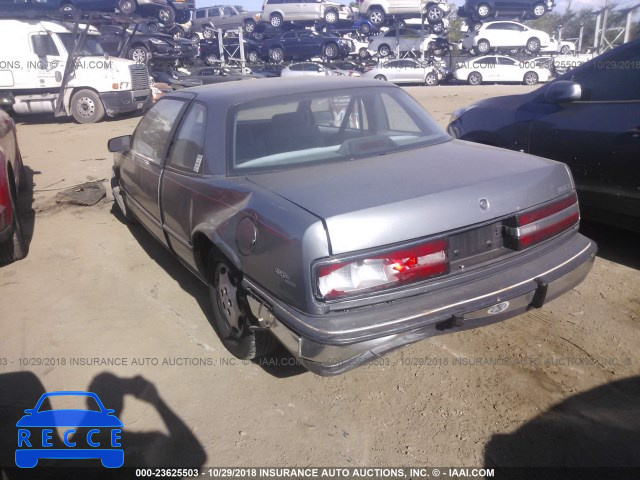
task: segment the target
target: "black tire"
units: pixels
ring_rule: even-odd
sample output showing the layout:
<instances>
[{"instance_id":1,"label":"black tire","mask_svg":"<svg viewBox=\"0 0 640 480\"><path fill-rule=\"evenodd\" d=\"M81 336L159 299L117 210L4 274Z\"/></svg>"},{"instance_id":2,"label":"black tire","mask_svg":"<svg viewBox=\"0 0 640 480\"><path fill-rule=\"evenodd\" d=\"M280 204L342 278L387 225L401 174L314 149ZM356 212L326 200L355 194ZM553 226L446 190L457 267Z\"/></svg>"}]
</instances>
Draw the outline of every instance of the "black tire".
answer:
<instances>
[{"instance_id":1,"label":"black tire","mask_svg":"<svg viewBox=\"0 0 640 480\"><path fill-rule=\"evenodd\" d=\"M228 261L219 257L212 251L209 256L207 270L207 274L209 278L209 288L211 304L213 309L213 321L215 330L226 349L237 358L244 360L250 360L264 356L272 352L278 345L277 341L270 332L250 330L250 326L257 326L257 321L251 312L247 300L247 293L241 286L241 276L235 269L230 266Z\"/></svg>"},{"instance_id":2,"label":"black tire","mask_svg":"<svg viewBox=\"0 0 640 480\"><path fill-rule=\"evenodd\" d=\"M6 240L0 244L0 264L6 264L24 258L27 254L27 245L25 240L21 222L20 222L18 209L16 208L17 202L15 189L11 189L10 194L10 204L13 216L12 222L14 233Z\"/></svg>"},{"instance_id":3,"label":"black tire","mask_svg":"<svg viewBox=\"0 0 640 480\"><path fill-rule=\"evenodd\" d=\"M370 54L366 47L361 47L358 53L359 58L362 59L366 59L370 57Z\"/></svg>"},{"instance_id":4,"label":"black tire","mask_svg":"<svg viewBox=\"0 0 640 480\"><path fill-rule=\"evenodd\" d=\"M252 50L247 53L247 61L251 63L255 63L259 61L260 59L259 53L254 50Z\"/></svg>"},{"instance_id":5,"label":"black tire","mask_svg":"<svg viewBox=\"0 0 640 480\"><path fill-rule=\"evenodd\" d=\"M211 39L214 37L215 33L215 32L213 29L206 27L203 30L203 37L206 39Z\"/></svg>"},{"instance_id":6,"label":"black tire","mask_svg":"<svg viewBox=\"0 0 640 480\"><path fill-rule=\"evenodd\" d=\"M429 25L428 27L434 34L439 35L444 33L445 31L445 27L444 22L441 20ZM425 25L425 34L428 34L427 29Z\"/></svg>"},{"instance_id":7,"label":"black tire","mask_svg":"<svg viewBox=\"0 0 640 480\"><path fill-rule=\"evenodd\" d=\"M211 53L206 56L205 63L208 65L214 65L218 63L219 61L219 57L217 54Z\"/></svg>"},{"instance_id":8,"label":"black tire","mask_svg":"<svg viewBox=\"0 0 640 480\"><path fill-rule=\"evenodd\" d=\"M476 46L475 49L479 54L486 54L490 52L491 48L489 41L485 39L482 39L478 41Z\"/></svg>"},{"instance_id":9,"label":"black tire","mask_svg":"<svg viewBox=\"0 0 640 480\"><path fill-rule=\"evenodd\" d=\"M534 5L532 9L532 14L535 19L542 17L546 12L546 6L541 2L539 2Z\"/></svg>"},{"instance_id":10,"label":"black tire","mask_svg":"<svg viewBox=\"0 0 640 480\"><path fill-rule=\"evenodd\" d=\"M476 13L479 18L484 19L488 17L491 13L491 9L489 5L485 3L480 3L477 7L476 9Z\"/></svg>"},{"instance_id":11,"label":"black tire","mask_svg":"<svg viewBox=\"0 0 640 480\"><path fill-rule=\"evenodd\" d=\"M186 34L186 33L182 27L176 27L174 30L173 35L174 39L178 39L185 38Z\"/></svg>"},{"instance_id":12,"label":"black tire","mask_svg":"<svg viewBox=\"0 0 640 480\"><path fill-rule=\"evenodd\" d=\"M386 57L390 55L391 53L391 48L390 46L386 44L383 44L378 47L378 54L382 57Z\"/></svg>"},{"instance_id":13,"label":"black tire","mask_svg":"<svg viewBox=\"0 0 640 480\"><path fill-rule=\"evenodd\" d=\"M331 10L326 11L324 15L324 20L326 24L332 25L337 23L339 19L339 15L337 10L333 9L329 9Z\"/></svg>"},{"instance_id":14,"label":"black tire","mask_svg":"<svg viewBox=\"0 0 640 480\"><path fill-rule=\"evenodd\" d=\"M252 35L253 39L260 41L264 39L264 32L260 31L262 32L254 32Z\"/></svg>"},{"instance_id":15,"label":"black tire","mask_svg":"<svg viewBox=\"0 0 640 480\"><path fill-rule=\"evenodd\" d=\"M475 71L470 73L468 77L468 81L469 85L475 85L473 86L481 85L482 81L482 76L479 72Z\"/></svg>"},{"instance_id":16,"label":"black tire","mask_svg":"<svg viewBox=\"0 0 640 480\"><path fill-rule=\"evenodd\" d=\"M425 77L425 85L428 86L434 86L438 85L438 78L437 74L433 72L429 72Z\"/></svg>"},{"instance_id":17,"label":"black tire","mask_svg":"<svg viewBox=\"0 0 640 480\"><path fill-rule=\"evenodd\" d=\"M147 23L147 28L150 32L155 33L157 33L159 30L160 29L158 23L156 22L151 22Z\"/></svg>"},{"instance_id":18,"label":"black tire","mask_svg":"<svg viewBox=\"0 0 640 480\"><path fill-rule=\"evenodd\" d=\"M175 10L171 7L161 7L157 12L157 19L164 25L172 25L175 21Z\"/></svg>"},{"instance_id":19,"label":"black tire","mask_svg":"<svg viewBox=\"0 0 640 480\"><path fill-rule=\"evenodd\" d=\"M105 115L105 109L98 94L92 90L86 89L82 89L75 93L71 99L71 110L73 118L79 123L83 124L96 123L101 121Z\"/></svg>"},{"instance_id":20,"label":"black tire","mask_svg":"<svg viewBox=\"0 0 640 480\"><path fill-rule=\"evenodd\" d=\"M111 185L115 205L122 216L125 222L129 224L134 224L138 223L138 221L129 208L126 197L126 195L122 190L120 186L114 170L112 170Z\"/></svg>"},{"instance_id":21,"label":"black tire","mask_svg":"<svg viewBox=\"0 0 640 480\"><path fill-rule=\"evenodd\" d=\"M73 17L75 18L78 12L77 11L76 7L70 3L65 3L60 6L60 12L66 17Z\"/></svg>"},{"instance_id":22,"label":"black tire","mask_svg":"<svg viewBox=\"0 0 640 480\"><path fill-rule=\"evenodd\" d=\"M364 35L368 35L371 31L371 26L367 23L362 23L359 27L358 29L359 33L363 34Z\"/></svg>"},{"instance_id":23,"label":"black tire","mask_svg":"<svg viewBox=\"0 0 640 480\"><path fill-rule=\"evenodd\" d=\"M197 33L193 33L189 35L189 39L193 41L191 42L195 42L197 39L198 45L200 42L200 38L198 34Z\"/></svg>"},{"instance_id":24,"label":"black tire","mask_svg":"<svg viewBox=\"0 0 640 480\"><path fill-rule=\"evenodd\" d=\"M339 53L338 46L334 43L327 43L323 48L323 53L325 57L329 59L333 59L337 58Z\"/></svg>"},{"instance_id":25,"label":"black tire","mask_svg":"<svg viewBox=\"0 0 640 480\"><path fill-rule=\"evenodd\" d=\"M284 51L282 48L278 47L273 47L269 52L269 57L273 62L278 63L282 62L284 59Z\"/></svg>"},{"instance_id":26,"label":"black tire","mask_svg":"<svg viewBox=\"0 0 640 480\"><path fill-rule=\"evenodd\" d=\"M370 9L368 16L370 22L376 26L380 26L384 24L385 20L385 15L384 11L380 8L379 7L375 7Z\"/></svg>"},{"instance_id":27,"label":"black tire","mask_svg":"<svg viewBox=\"0 0 640 480\"><path fill-rule=\"evenodd\" d=\"M380 74L379 74L375 76L374 79L382 81L387 81L387 79L384 75Z\"/></svg>"},{"instance_id":28,"label":"black tire","mask_svg":"<svg viewBox=\"0 0 640 480\"><path fill-rule=\"evenodd\" d=\"M248 19L244 21L244 31L249 34L253 33L255 29L256 25L255 21L251 19Z\"/></svg>"},{"instance_id":29,"label":"black tire","mask_svg":"<svg viewBox=\"0 0 640 480\"><path fill-rule=\"evenodd\" d=\"M136 1L134 0L119 0L118 3L118 9L123 15L127 15L127 16L131 15L136 11L137 7Z\"/></svg>"},{"instance_id":30,"label":"black tire","mask_svg":"<svg viewBox=\"0 0 640 480\"><path fill-rule=\"evenodd\" d=\"M541 44L539 39L535 37L533 37L528 40L527 41L525 49L534 54L538 53L539 52L541 48Z\"/></svg>"},{"instance_id":31,"label":"black tire","mask_svg":"<svg viewBox=\"0 0 640 480\"><path fill-rule=\"evenodd\" d=\"M142 64L147 64L151 58L151 55L149 51L145 46L141 45L137 45L129 49L127 57L137 63Z\"/></svg>"},{"instance_id":32,"label":"black tire","mask_svg":"<svg viewBox=\"0 0 640 480\"><path fill-rule=\"evenodd\" d=\"M181 10L175 12L175 22L181 24L188 23L191 18L191 14L189 10Z\"/></svg>"},{"instance_id":33,"label":"black tire","mask_svg":"<svg viewBox=\"0 0 640 480\"><path fill-rule=\"evenodd\" d=\"M569 46L565 45L561 47L560 54L567 55L571 53L571 50Z\"/></svg>"},{"instance_id":34,"label":"black tire","mask_svg":"<svg viewBox=\"0 0 640 480\"><path fill-rule=\"evenodd\" d=\"M538 83L539 79L538 75L534 72L526 72L523 78L523 83L526 85L535 85Z\"/></svg>"},{"instance_id":35,"label":"black tire","mask_svg":"<svg viewBox=\"0 0 640 480\"><path fill-rule=\"evenodd\" d=\"M283 16L278 13L273 13L270 18L270 22L271 26L275 28L279 28L282 25L283 21Z\"/></svg>"},{"instance_id":36,"label":"black tire","mask_svg":"<svg viewBox=\"0 0 640 480\"><path fill-rule=\"evenodd\" d=\"M434 23L440 21L441 21L444 16L444 13L442 9L437 5L433 5L427 8L426 15L429 24L430 23Z\"/></svg>"}]
</instances>

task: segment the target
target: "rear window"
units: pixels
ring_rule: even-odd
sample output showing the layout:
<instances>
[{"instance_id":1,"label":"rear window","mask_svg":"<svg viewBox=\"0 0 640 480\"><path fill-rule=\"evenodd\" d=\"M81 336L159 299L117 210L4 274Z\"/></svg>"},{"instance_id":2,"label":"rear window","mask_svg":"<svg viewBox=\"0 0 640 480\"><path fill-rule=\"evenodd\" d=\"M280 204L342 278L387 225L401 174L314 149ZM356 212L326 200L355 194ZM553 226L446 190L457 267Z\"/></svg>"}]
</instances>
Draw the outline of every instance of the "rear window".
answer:
<instances>
[{"instance_id":1,"label":"rear window","mask_svg":"<svg viewBox=\"0 0 640 480\"><path fill-rule=\"evenodd\" d=\"M241 105L232 112L230 120L229 171L236 174L292 168L304 165L347 161L353 158L381 155L443 142L450 138L431 118L426 111L401 89L372 87L350 90L317 92L262 100Z\"/></svg>"}]
</instances>

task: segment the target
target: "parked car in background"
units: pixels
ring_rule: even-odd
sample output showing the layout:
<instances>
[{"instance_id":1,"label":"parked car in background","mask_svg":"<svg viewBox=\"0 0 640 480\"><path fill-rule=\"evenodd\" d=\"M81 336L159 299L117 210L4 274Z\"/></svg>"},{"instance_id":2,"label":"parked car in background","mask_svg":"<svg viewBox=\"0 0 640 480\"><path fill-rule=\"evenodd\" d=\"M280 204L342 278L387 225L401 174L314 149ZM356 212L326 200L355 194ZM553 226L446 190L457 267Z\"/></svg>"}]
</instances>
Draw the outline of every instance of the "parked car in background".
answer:
<instances>
[{"instance_id":1,"label":"parked car in background","mask_svg":"<svg viewBox=\"0 0 640 480\"><path fill-rule=\"evenodd\" d=\"M251 73L246 73L239 69L228 67L221 67L207 66L189 70L191 73L187 78L192 80L199 81L204 85L207 85L221 83L244 80L252 80L264 77L261 75L255 75Z\"/></svg>"},{"instance_id":2,"label":"parked car in background","mask_svg":"<svg viewBox=\"0 0 640 480\"><path fill-rule=\"evenodd\" d=\"M259 19L260 12L250 12L243 8L239 11L237 7L229 5L218 5L209 7L196 9L193 21L193 29L202 33L204 38L212 38L212 29L218 29L227 30L231 29L244 28L247 33L252 33Z\"/></svg>"},{"instance_id":3,"label":"parked car in background","mask_svg":"<svg viewBox=\"0 0 640 480\"><path fill-rule=\"evenodd\" d=\"M112 56L121 56L132 60L140 64L146 64L152 60L170 61L174 61L184 54L183 47L179 47L176 40L169 35L157 33L134 33L130 30L127 35L123 35L122 27L114 25L100 25L100 44L106 53ZM123 52L125 37L130 37L125 49ZM191 40L183 39L178 39L182 42L186 42L191 45ZM198 48L193 47L196 53Z\"/></svg>"},{"instance_id":4,"label":"parked car in background","mask_svg":"<svg viewBox=\"0 0 640 480\"><path fill-rule=\"evenodd\" d=\"M334 75L332 69L324 65L313 62L299 62L297 63L293 63L282 69L280 76L283 77L310 76L319 76L323 77L327 76Z\"/></svg>"},{"instance_id":5,"label":"parked car in background","mask_svg":"<svg viewBox=\"0 0 640 480\"><path fill-rule=\"evenodd\" d=\"M383 58L397 51L398 46L401 52L414 52L421 53L428 49L430 43L436 36L428 34L424 35L418 30L404 28L399 30L399 42L396 29L391 29L384 33L373 37L370 42L368 49L373 54L377 54Z\"/></svg>"},{"instance_id":6,"label":"parked car in background","mask_svg":"<svg viewBox=\"0 0 640 480\"><path fill-rule=\"evenodd\" d=\"M52 3L60 5L59 10L70 17L93 11L119 12L125 15L139 14L153 16L159 21L165 24L172 24L175 20L175 8L165 0L58 0L47 0L46 3Z\"/></svg>"},{"instance_id":7,"label":"parked car in background","mask_svg":"<svg viewBox=\"0 0 640 480\"><path fill-rule=\"evenodd\" d=\"M492 49L515 49L522 48L531 53L537 53L551 44L550 37L547 33L540 30L536 30L517 22L507 21L496 21L494 22L486 22L476 31L466 34L462 41L462 47L467 50L473 53L484 54L490 53Z\"/></svg>"},{"instance_id":8,"label":"parked car in background","mask_svg":"<svg viewBox=\"0 0 640 480\"><path fill-rule=\"evenodd\" d=\"M202 81L180 72L169 67L161 67L159 68L154 68L150 69L149 73L155 84L164 84L169 86L173 89L189 88L203 85Z\"/></svg>"},{"instance_id":9,"label":"parked car in background","mask_svg":"<svg viewBox=\"0 0 640 480\"><path fill-rule=\"evenodd\" d=\"M196 0L167 0L169 6L173 9L174 13L174 19L176 23L183 24L191 21L191 12L195 9L196 5Z\"/></svg>"},{"instance_id":10,"label":"parked car in background","mask_svg":"<svg viewBox=\"0 0 640 480\"><path fill-rule=\"evenodd\" d=\"M268 354L279 342L307 368L322 375L338 374L429 336L488 325L542 306L576 286L590 272L597 246L578 232L579 210L570 172L562 163L507 150L452 140L408 93L391 84L372 80L336 77L271 79L196 88L163 96L141 120L132 134L109 140L109 150L115 153L111 188L123 218L139 222L210 288L213 323L223 345L237 358L250 359Z\"/></svg>"},{"instance_id":11,"label":"parked car in background","mask_svg":"<svg viewBox=\"0 0 640 480\"><path fill-rule=\"evenodd\" d=\"M602 54L531 93L486 99L454 113L449 128L450 134L462 139L522 151L565 162L573 173L582 208L587 217L640 232L640 170L638 164L640 157L640 94L639 69L632 66L640 65L640 40L634 40Z\"/></svg>"},{"instance_id":12,"label":"parked car in background","mask_svg":"<svg viewBox=\"0 0 640 480\"><path fill-rule=\"evenodd\" d=\"M341 68L337 65L332 63L325 63L324 65L326 69L330 71L332 75L342 76L361 77L362 73L356 68Z\"/></svg>"},{"instance_id":13,"label":"parked car in background","mask_svg":"<svg viewBox=\"0 0 640 480\"><path fill-rule=\"evenodd\" d=\"M551 72L547 69L541 67L537 64L533 64L525 60L519 61L509 57L498 55L488 55L490 56L475 57L465 61L457 62L453 76L456 80L465 81L472 85L479 85L484 82L503 82L507 83L514 82L523 83L527 85L534 85L539 82L545 82L549 80L551 76Z\"/></svg>"},{"instance_id":14,"label":"parked car in background","mask_svg":"<svg viewBox=\"0 0 640 480\"><path fill-rule=\"evenodd\" d=\"M256 74L261 75L265 77L279 77L281 74L281 72L286 66L282 64L266 63L260 64L253 64L250 69Z\"/></svg>"},{"instance_id":15,"label":"parked car in background","mask_svg":"<svg viewBox=\"0 0 640 480\"><path fill-rule=\"evenodd\" d=\"M364 66L361 64L346 60L342 60L338 61L335 61L330 64L337 67L338 69L346 71L356 71L362 73L364 72Z\"/></svg>"},{"instance_id":16,"label":"parked car in background","mask_svg":"<svg viewBox=\"0 0 640 480\"><path fill-rule=\"evenodd\" d=\"M541 17L546 13L551 11L555 5L555 0L466 0L464 5L458 8L458 17L470 17L479 20L484 20L490 17L501 16L519 16L523 19L536 19Z\"/></svg>"},{"instance_id":17,"label":"parked car in background","mask_svg":"<svg viewBox=\"0 0 640 480\"><path fill-rule=\"evenodd\" d=\"M27 246L24 236L18 208L18 192L25 187L26 180L14 121L6 112L0 109L0 265L24 258L27 253Z\"/></svg>"},{"instance_id":18,"label":"parked car in background","mask_svg":"<svg viewBox=\"0 0 640 480\"><path fill-rule=\"evenodd\" d=\"M546 46L541 48L540 53L559 53L565 55L572 54L576 52L576 45L574 42L566 41L559 41L551 37L549 44Z\"/></svg>"},{"instance_id":19,"label":"parked car in background","mask_svg":"<svg viewBox=\"0 0 640 480\"><path fill-rule=\"evenodd\" d=\"M375 26L381 26L386 23L391 16L401 17L420 17L424 14L428 23L436 22L442 20L449 12L449 7L445 0L360 0L360 14L364 14Z\"/></svg>"},{"instance_id":20,"label":"parked car in background","mask_svg":"<svg viewBox=\"0 0 640 480\"><path fill-rule=\"evenodd\" d=\"M364 77L369 77L378 80L389 81L397 84L408 83L422 83L429 86L437 85L439 81L438 73L432 65L413 59L401 59L397 60L391 60L364 71Z\"/></svg>"},{"instance_id":21,"label":"parked car in background","mask_svg":"<svg viewBox=\"0 0 640 480\"><path fill-rule=\"evenodd\" d=\"M353 19L353 14L349 8L345 5L340 3L323 0L316 0L308 2L293 2L289 0L264 0L261 16L261 21L270 23L274 27L280 27L284 21L315 21L322 20L328 24L335 24L341 19Z\"/></svg>"},{"instance_id":22,"label":"parked car in background","mask_svg":"<svg viewBox=\"0 0 640 480\"><path fill-rule=\"evenodd\" d=\"M351 27L354 30L363 35L375 34L378 30L378 26L366 18L362 17L356 19L353 23Z\"/></svg>"},{"instance_id":23,"label":"parked car in background","mask_svg":"<svg viewBox=\"0 0 640 480\"><path fill-rule=\"evenodd\" d=\"M261 48L261 56L265 59L269 59L275 62L280 62L286 59L305 59L322 56L331 59L344 58L348 56L351 50L351 41L336 36L318 33L307 30L300 30L294 31L283 32L271 38L263 40Z\"/></svg>"}]
</instances>

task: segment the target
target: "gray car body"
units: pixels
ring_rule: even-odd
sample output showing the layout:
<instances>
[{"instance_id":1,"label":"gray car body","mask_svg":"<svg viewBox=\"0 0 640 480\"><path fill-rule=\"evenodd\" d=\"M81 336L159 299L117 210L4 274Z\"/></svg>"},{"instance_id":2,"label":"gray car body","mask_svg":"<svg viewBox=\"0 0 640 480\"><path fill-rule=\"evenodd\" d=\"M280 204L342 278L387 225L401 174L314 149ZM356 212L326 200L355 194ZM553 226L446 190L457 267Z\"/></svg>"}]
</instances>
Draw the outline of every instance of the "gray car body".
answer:
<instances>
[{"instance_id":1,"label":"gray car body","mask_svg":"<svg viewBox=\"0 0 640 480\"><path fill-rule=\"evenodd\" d=\"M327 166L304 166L272 172L232 176L228 174L227 149L231 110L240 103L294 93L351 88L398 88L375 80L334 78L265 79L260 82L232 82L211 88L201 87L176 92L165 97L207 104L207 124L220 127L207 129L203 170L198 176L159 167L147 189L152 197L135 197L149 177L126 173L133 162L128 152L115 154L114 179L133 201L129 206L145 227L206 283L207 256L212 248L233 263L243 276L243 286L249 294L252 311L307 368L321 374L338 374L386 352L443 331L439 326L453 316L470 314L515 297L513 306L498 315L477 314L462 328L471 328L517 315L530 308L540 277L553 283L546 300L566 292L586 276L595 254L596 245L572 229L539 246L467 272L351 300L323 303L314 293L312 266L319 259L386 246L477 226L551 200L575 189L570 173L564 164L532 156L451 139L445 135L441 144ZM246 245L252 242L238 225L247 218L257 227L256 247L247 254ZM491 207L485 210L477 206L480 199L487 199Z\"/></svg>"}]
</instances>

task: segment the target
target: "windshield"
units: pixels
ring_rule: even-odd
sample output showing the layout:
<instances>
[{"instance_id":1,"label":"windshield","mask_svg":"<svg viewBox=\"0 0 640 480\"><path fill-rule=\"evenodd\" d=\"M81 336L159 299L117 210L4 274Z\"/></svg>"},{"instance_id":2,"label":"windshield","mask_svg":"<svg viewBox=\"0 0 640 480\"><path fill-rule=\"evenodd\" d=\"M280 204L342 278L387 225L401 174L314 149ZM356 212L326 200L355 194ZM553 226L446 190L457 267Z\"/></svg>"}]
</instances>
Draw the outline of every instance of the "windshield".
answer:
<instances>
[{"instance_id":1,"label":"windshield","mask_svg":"<svg viewBox=\"0 0 640 480\"><path fill-rule=\"evenodd\" d=\"M77 53L78 55L87 56L103 56L105 52L99 42L99 35L87 35L85 39L84 45L78 48ZM72 49L74 44L74 37L72 33L58 33L59 37L69 53Z\"/></svg>"},{"instance_id":2,"label":"windshield","mask_svg":"<svg viewBox=\"0 0 640 480\"><path fill-rule=\"evenodd\" d=\"M344 161L354 158L381 155L443 142L450 138L412 97L400 89L369 87L365 88L317 92L245 103L236 109L232 116L233 128L230 171L239 174L258 171L268 171L295 167L305 164L314 164Z\"/></svg>"}]
</instances>

